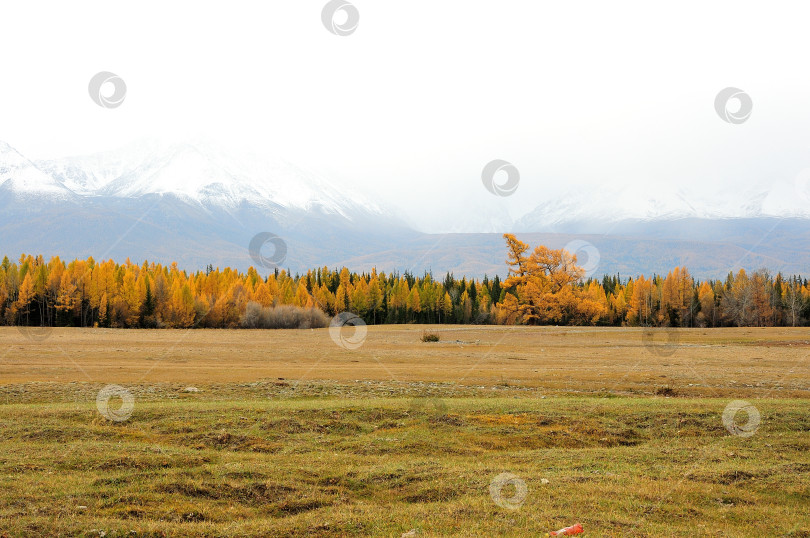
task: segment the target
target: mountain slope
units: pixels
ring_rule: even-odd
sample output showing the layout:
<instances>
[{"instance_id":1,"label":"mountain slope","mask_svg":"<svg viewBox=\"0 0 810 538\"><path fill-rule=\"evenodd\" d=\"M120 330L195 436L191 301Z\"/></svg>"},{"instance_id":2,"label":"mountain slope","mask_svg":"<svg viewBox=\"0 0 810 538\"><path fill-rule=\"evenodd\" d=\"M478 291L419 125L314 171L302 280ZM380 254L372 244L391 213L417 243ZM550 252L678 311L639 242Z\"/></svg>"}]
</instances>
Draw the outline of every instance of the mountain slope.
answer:
<instances>
[{"instance_id":1,"label":"mountain slope","mask_svg":"<svg viewBox=\"0 0 810 538\"><path fill-rule=\"evenodd\" d=\"M28 210L43 204L56 203L75 204L78 200L78 196L53 178L41 170L33 163L7 144L0 140L0 209L15 204L25 205Z\"/></svg>"},{"instance_id":2,"label":"mountain slope","mask_svg":"<svg viewBox=\"0 0 810 538\"><path fill-rule=\"evenodd\" d=\"M712 240L681 237L677 234L657 233L654 229L649 236L601 234L517 233L517 237L533 247L542 244L552 248L576 248L569 245L584 241L594 246L599 252L598 266L589 268L589 274L596 276L619 273L624 276L664 274L678 266L685 266L697 279L723 278L731 271L766 268L774 273L807 275L810 270L810 227L805 219L734 219L722 220L692 219L688 227L701 230L705 237L715 236ZM441 277L445 272L480 277L485 274L506 276L506 249L502 234L448 234L420 235L395 248L363 256L349 257L340 260L340 264L359 270L366 270L372 267L395 267L418 274L427 270ZM661 221L661 228L673 227L673 221ZM583 251L575 252L583 264Z\"/></svg>"},{"instance_id":3,"label":"mountain slope","mask_svg":"<svg viewBox=\"0 0 810 538\"><path fill-rule=\"evenodd\" d=\"M347 266L357 270L453 272L475 277L506 273L504 244L501 234L429 234L416 232L386 209L282 160L225 152L205 144L179 144L165 148L144 143L133 149L86 156L32 162L6 144L0 142L0 253L16 256L23 252L66 257L88 257L176 262L192 271L210 264L246 269L255 262L248 251L252 238L263 231L279 235L287 245L287 255L279 267L301 272L316 266ZM588 241L600 251L600 262L591 273L661 274L683 264L698 278L723 278L730 270L763 268L790 273L806 273L810 265L810 229L806 206L788 184L771 188L728 194L719 206L677 190L627 190L575 193L540 205L515 225L521 239L561 249L574 240ZM470 205L465 212L470 222L485 219L485 208ZM492 215L493 222L505 228L511 217L505 212ZM795 218L767 217L773 210ZM736 214L751 215L747 218L726 218Z\"/></svg>"},{"instance_id":4,"label":"mountain slope","mask_svg":"<svg viewBox=\"0 0 810 538\"><path fill-rule=\"evenodd\" d=\"M689 219L719 220L725 219L788 218L810 218L810 197L800 189L798 184L781 181L746 189L711 191L705 188L701 191L674 188L656 184L643 188L636 186L616 187L609 185L591 189L571 190L560 196L542 202L534 209L516 221L512 229L518 232L599 233L643 233L645 225L657 222L684 222ZM635 232L628 229L632 223L636 223Z\"/></svg>"},{"instance_id":5,"label":"mountain slope","mask_svg":"<svg viewBox=\"0 0 810 538\"><path fill-rule=\"evenodd\" d=\"M53 173L51 177L6 144L0 157L0 168L7 177L0 187L0 248L4 253L37 252L65 257L88 256L176 261L192 269L212 263L245 268L254 263L248 249L253 236L268 231L284 238L289 253L280 267L301 270L338 258L327 253L363 255L414 234L403 223L357 194L334 188L324 180L280 160L239 158L200 145L184 144L142 152L135 158L125 152L40 162L40 167ZM73 193L65 184L74 185L82 194Z\"/></svg>"}]
</instances>

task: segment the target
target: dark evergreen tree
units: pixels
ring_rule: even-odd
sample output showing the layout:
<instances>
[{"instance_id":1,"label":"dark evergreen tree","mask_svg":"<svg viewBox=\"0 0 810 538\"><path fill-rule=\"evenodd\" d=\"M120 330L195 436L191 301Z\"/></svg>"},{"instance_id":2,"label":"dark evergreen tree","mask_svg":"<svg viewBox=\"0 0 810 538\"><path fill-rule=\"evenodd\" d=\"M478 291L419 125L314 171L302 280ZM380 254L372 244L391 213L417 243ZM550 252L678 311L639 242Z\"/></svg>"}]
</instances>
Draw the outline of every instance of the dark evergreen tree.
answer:
<instances>
[{"instance_id":1,"label":"dark evergreen tree","mask_svg":"<svg viewBox=\"0 0 810 538\"><path fill-rule=\"evenodd\" d=\"M502 294L501 283L498 275L495 275L492 282L491 292L490 295L493 301L493 302L497 303L501 301L503 297Z\"/></svg>"}]
</instances>

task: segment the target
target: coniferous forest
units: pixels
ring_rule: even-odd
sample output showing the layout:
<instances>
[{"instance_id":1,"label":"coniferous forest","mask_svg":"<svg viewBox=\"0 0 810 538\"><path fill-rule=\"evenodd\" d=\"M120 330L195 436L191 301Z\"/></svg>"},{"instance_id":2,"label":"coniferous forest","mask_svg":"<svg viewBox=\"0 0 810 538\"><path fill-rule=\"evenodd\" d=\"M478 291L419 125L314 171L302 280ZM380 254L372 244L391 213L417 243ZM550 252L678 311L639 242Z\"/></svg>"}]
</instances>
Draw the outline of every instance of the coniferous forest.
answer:
<instances>
[{"instance_id":1,"label":"coniferous forest","mask_svg":"<svg viewBox=\"0 0 810 538\"><path fill-rule=\"evenodd\" d=\"M432 275L362 273L324 267L293 275L277 269L265 275L251 267L245 274L226 267L190 273L173 264L166 266L160 264L86 260L63 261L57 257L22 255L15 264L5 256L0 267L0 323L7 325L135 328L210 328L324 326L330 317L349 310L368 323L591 325L685 327L749 326L806 326L810 317L810 283L799 275L771 274L766 270L732 272L723 280L695 280L685 267L675 267L665 275L623 277L615 275L587 279L571 253L539 246L530 251L530 246L506 233L508 278L474 279L447 274L438 280Z\"/></svg>"}]
</instances>

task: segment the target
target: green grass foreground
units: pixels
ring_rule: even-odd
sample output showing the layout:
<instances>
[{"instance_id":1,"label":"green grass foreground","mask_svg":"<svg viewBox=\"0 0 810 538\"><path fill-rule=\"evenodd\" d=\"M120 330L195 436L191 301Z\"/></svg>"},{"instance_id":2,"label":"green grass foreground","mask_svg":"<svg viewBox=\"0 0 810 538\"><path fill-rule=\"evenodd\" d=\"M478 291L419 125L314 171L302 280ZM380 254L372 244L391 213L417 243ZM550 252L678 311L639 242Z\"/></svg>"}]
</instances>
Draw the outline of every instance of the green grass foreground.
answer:
<instances>
[{"instance_id":1,"label":"green grass foreground","mask_svg":"<svg viewBox=\"0 0 810 538\"><path fill-rule=\"evenodd\" d=\"M0 404L0 536L397 536L415 529L417 536L535 536L579 521L590 536L810 536L810 400L751 399L761 414L761 426L751 438L734 437L725 429L721 417L728 400L649 397L449 398L335 398L208 400L203 392L180 399L137 400L133 415L124 423L109 422L97 412L95 402ZM513 510L497 506L490 494L490 481L505 471L523 479L529 491L522 505ZM501 493L507 499L516 493L510 484Z\"/></svg>"}]
</instances>

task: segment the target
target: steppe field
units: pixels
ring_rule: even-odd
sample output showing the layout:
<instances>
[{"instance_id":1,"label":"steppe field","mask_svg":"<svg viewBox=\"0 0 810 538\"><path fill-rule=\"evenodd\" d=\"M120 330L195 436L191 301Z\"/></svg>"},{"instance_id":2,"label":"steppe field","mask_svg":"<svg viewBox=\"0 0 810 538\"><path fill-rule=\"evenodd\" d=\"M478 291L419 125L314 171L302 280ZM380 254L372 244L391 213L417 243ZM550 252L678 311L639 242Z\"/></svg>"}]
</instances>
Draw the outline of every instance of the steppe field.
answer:
<instances>
[{"instance_id":1,"label":"steppe field","mask_svg":"<svg viewBox=\"0 0 810 538\"><path fill-rule=\"evenodd\" d=\"M0 329L0 536L537 536L579 522L589 536L810 536L810 329L771 328L646 330L636 328L457 326L369 326L366 337L320 330L216 330ZM422 342L425 333L437 334L439 342Z\"/></svg>"}]
</instances>

